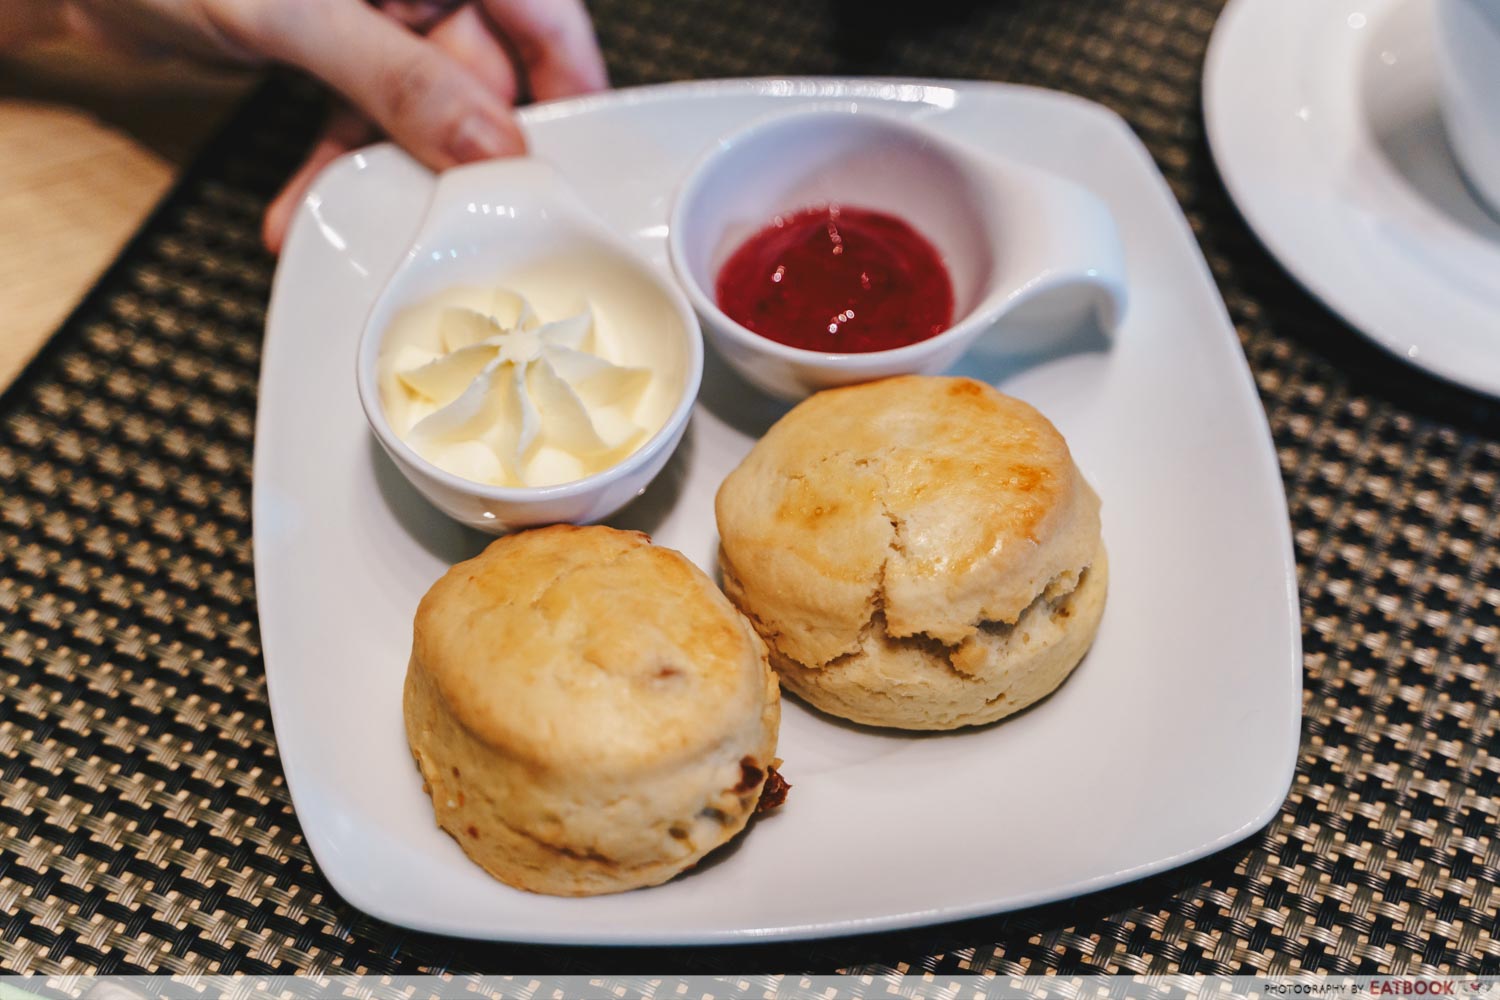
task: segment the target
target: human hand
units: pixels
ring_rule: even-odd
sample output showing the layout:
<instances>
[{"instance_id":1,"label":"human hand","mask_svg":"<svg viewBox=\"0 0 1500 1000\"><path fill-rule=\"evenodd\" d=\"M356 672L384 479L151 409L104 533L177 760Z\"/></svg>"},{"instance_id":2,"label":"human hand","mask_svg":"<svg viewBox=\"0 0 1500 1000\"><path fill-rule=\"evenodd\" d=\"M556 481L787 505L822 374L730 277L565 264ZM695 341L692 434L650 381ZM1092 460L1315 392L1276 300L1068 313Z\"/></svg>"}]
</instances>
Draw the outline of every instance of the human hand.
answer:
<instances>
[{"instance_id":1,"label":"human hand","mask_svg":"<svg viewBox=\"0 0 1500 1000\"><path fill-rule=\"evenodd\" d=\"M31 31L62 28L118 48L240 65L284 64L305 70L349 102L334 111L306 161L268 208L262 233L268 248L278 252L293 213L317 173L334 158L385 133L432 169L525 151L525 141L511 110L518 98L550 99L601 89L608 85L603 62L582 0L376 0L373 6L359 0L51 0L23 0L0 20L0 39L27 35L25 19L31 17Z\"/></svg>"}]
</instances>

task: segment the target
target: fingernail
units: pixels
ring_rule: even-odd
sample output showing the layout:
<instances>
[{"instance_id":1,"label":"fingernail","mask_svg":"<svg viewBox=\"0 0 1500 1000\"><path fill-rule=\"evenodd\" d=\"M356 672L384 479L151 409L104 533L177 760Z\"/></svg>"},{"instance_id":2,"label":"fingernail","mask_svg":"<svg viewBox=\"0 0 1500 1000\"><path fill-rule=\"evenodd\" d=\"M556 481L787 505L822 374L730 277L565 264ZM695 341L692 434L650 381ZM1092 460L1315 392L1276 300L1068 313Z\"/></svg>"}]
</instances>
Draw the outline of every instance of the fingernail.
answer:
<instances>
[{"instance_id":1,"label":"fingernail","mask_svg":"<svg viewBox=\"0 0 1500 1000\"><path fill-rule=\"evenodd\" d=\"M465 163L497 157L505 154L509 150L504 135L488 118L481 114L474 114L463 120L455 130L450 141L448 151L456 162Z\"/></svg>"}]
</instances>

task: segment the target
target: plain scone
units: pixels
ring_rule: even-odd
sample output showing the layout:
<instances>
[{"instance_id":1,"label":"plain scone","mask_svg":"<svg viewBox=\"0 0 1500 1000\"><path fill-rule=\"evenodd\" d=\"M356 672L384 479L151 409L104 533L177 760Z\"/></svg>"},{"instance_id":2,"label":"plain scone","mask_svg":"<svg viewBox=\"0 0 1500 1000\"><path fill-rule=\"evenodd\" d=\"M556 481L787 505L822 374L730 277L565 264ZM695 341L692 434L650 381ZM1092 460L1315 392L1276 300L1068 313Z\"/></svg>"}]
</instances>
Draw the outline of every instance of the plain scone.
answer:
<instances>
[{"instance_id":1,"label":"plain scone","mask_svg":"<svg viewBox=\"0 0 1500 1000\"><path fill-rule=\"evenodd\" d=\"M1079 662L1093 640L1104 608L1107 574L1097 496L1078 470L1060 433L1033 407L970 379L909 376L817 393L778 421L720 487L716 503L725 591L769 643L773 665L787 687L821 710L861 724L936 731L986 723L1018 711L1055 690Z\"/></svg>"},{"instance_id":2,"label":"plain scone","mask_svg":"<svg viewBox=\"0 0 1500 1000\"><path fill-rule=\"evenodd\" d=\"M780 714L779 689L761 639L704 574L676 551L652 545L646 535L600 527L557 526L502 537L475 558L454 566L419 603L403 703L407 735L440 824L486 870L509 885L544 894L593 895L658 884L685 870L744 828L757 804L775 753Z\"/></svg>"}]
</instances>

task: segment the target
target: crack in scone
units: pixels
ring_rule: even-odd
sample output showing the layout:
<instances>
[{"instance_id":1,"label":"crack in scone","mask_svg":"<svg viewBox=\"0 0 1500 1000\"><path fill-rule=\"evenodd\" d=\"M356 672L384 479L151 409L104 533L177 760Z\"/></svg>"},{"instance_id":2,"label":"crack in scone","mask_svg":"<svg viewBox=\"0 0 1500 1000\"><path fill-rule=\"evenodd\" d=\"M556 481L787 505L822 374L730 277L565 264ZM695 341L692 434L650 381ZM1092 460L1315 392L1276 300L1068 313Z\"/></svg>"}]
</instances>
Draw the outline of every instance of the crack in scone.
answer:
<instances>
[{"instance_id":1,"label":"crack in scone","mask_svg":"<svg viewBox=\"0 0 1500 1000\"><path fill-rule=\"evenodd\" d=\"M892 528L887 557L880 564L869 602L869 618L858 632L854 648L816 664L798 664L805 668L827 670L864 654L871 638L877 635L882 642L920 650L964 677L971 679L982 664L983 654L971 641L980 632L992 635L1013 629L1017 622L1040 603L1054 603L1075 592L1088 568L1066 570L1053 577L1027 606L1010 621L980 618L973 623L968 636L955 642L947 642L923 631L902 635L890 631L885 613L888 599L887 580L892 560L906 555L904 518L892 510L886 498L893 492L890 476L879 458L858 457L853 465L874 472L886 489L877 499L881 512ZM786 661L798 662L778 649L770 638L767 643ZM844 456L843 451L826 456L822 464ZM759 631L763 624L750 615Z\"/></svg>"},{"instance_id":2,"label":"crack in scone","mask_svg":"<svg viewBox=\"0 0 1500 1000\"><path fill-rule=\"evenodd\" d=\"M1049 694L1072 672L1092 640L1107 588L1107 560L1101 547L1094 563L1080 571L1057 575L1057 590L1077 580L1064 594L1040 592L1014 622L987 620L976 623L971 637L948 644L929 635L891 636L881 616L874 616L861 633L859 649L810 668L772 647L772 662L786 689L802 696L819 709L865 724L921 729L945 729L989 723L1027 707Z\"/></svg>"},{"instance_id":3,"label":"crack in scone","mask_svg":"<svg viewBox=\"0 0 1500 1000\"><path fill-rule=\"evenodd\" d=\"M1042 604L1060 604L1077 591L1090 567L1065 570L1054 576L1011 621L980 618L970 625L968 635L951 643L923 631L902 635L889 630L885 613L888 597L886 583L893 559L906 555L904 539L905 523L881 497L879 501L881 512L892 528L887 555L878 568L867 604L867 615L850 648L821 662L808 664L786 653L779 641L783 633L755 612L743 598L743 585L721 545L718 555L727 594L766 642L776 660L812 670L827 670L866 654L873 637L889 645L920 649L965 678L972 678L985 657L972 641L980 633L996 636L1009 632L1023 617ZM890 478L879 462L859 457L853 464L874 472L890 491ZM842 452L824 457L823 464L844 456ZM794 473L788 479L805 479Z\"/></svg>"},{"instance_id":4,"label":"crack in scone","mask_svg":"<svg viewBox=\"0 0 1500 1000\"><path fill-rule=\"evenodd\" d=\"M811 670L833 669L867 653L872 638L890 646L898 646L920 651L966 678L973 678L981 664L972 662L971 649L982 660L985 654L974 646L973 639L981 634L1001 639L1011 637L1020 621L1040 608L1051 607L1050 619L1055 622L1059 616L1065 619L1071 614L1068 604L1087 578L1089 567L1065 571L1052 579L1013 621L982 619L974 623L971 635L957 642L946 642L934 636L921 632L910 635L897 635L890 632L885 619L883 577L886 569L883 564L881 571L882 578L873 595L874 611L859 631L856 648L817 664L805 664L789 656L768 639L773 654L783 663ZM1023 639L1029 644L1029 635Z\"/></svg>"}]
</instances>

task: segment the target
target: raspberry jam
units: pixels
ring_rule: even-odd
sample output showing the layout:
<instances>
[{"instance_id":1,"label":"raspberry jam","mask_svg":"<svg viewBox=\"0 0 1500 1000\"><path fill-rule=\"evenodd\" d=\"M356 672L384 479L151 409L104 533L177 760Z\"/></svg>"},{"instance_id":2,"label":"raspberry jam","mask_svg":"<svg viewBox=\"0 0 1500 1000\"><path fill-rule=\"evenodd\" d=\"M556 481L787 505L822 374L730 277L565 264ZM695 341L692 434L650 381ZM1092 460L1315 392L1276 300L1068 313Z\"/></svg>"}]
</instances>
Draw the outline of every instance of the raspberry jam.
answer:
<instances>
[{"instance_id":1,"label":"raspberry jam","mask_svg":"<svg viewBox=\"0 0 1500 1000\"><path fill-rule=\"evenodd\" d=\"M953 318L954 297L949 276L935 247L906 222L890 214L847 206L829 205L777 216L771 224L748 238L731 256L717 275L716 295L719 306L731 318L760 335L789 346L827 353L863 353L897 348L927 339L947 329Z\"/></svg>"}]
</instances>

